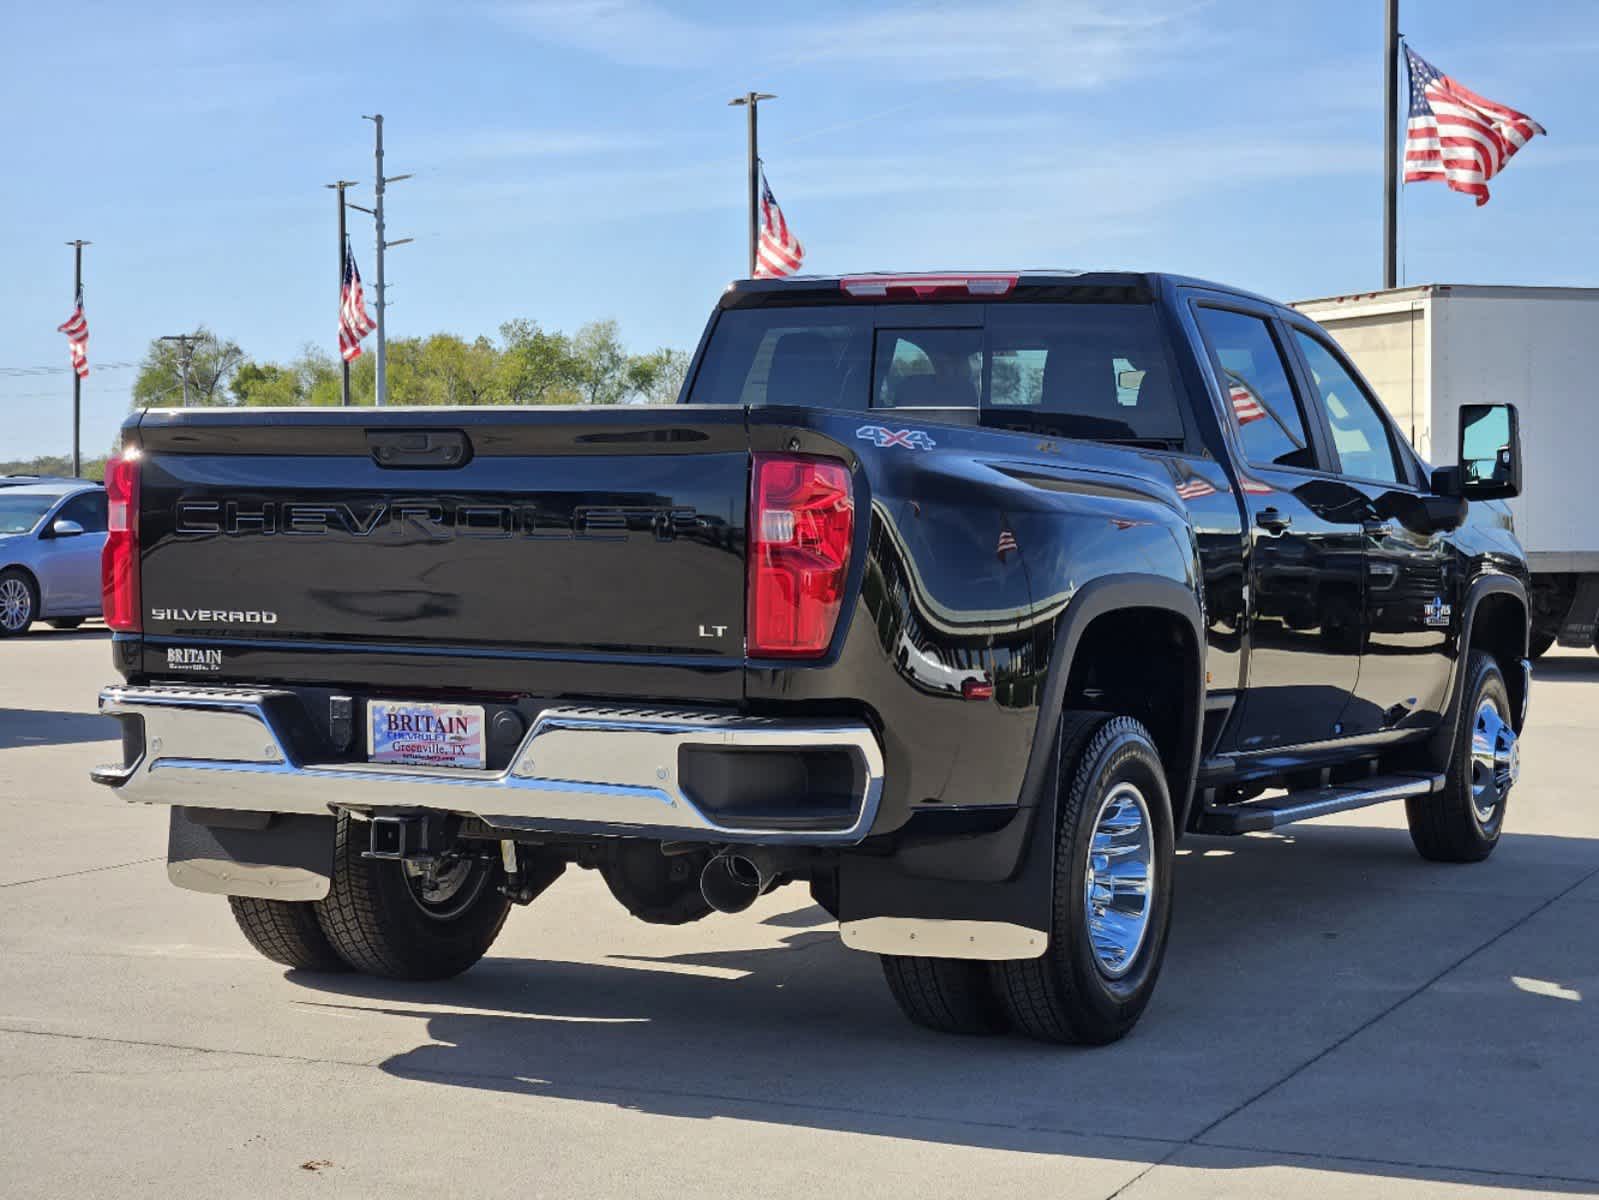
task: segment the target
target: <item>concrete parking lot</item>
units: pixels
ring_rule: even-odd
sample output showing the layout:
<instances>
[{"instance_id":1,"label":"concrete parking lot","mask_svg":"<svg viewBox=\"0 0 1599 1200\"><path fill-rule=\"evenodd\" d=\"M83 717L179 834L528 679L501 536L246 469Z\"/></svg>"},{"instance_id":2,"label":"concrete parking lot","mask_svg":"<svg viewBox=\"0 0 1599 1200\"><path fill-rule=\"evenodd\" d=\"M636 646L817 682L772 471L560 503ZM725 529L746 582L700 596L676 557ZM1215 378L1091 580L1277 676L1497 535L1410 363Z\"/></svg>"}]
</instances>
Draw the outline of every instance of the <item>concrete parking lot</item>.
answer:
<instances>
[{"instance_id":1,"label":"concrete parking lot","mask_svg":"<svg viewBox=\"0 0 1599 1200\"><path fill-rule=\"evenodd\" d=\"M0 645L0 1191L19 1196L515 1195L524 1197L841 1196L1434 1196L1599 1193L1599 814L1591 766L1599 752L1599 655L1561 651L1540 664L1520 783L1499 853L1476 868L1428 865L1412 853L1400 809L1372 809L1266 836L1185 841L1171 951L1157 1000L1129 1040L1104 1050L1061 1050L1014 1039L950 1039L909 1028L892 1005L874 959L843 950L825 916L798 888L777 892L743 915L670 930L633 923L591 874L571 873L529 910L516 910L492 956L458 981L416 986L286 972L248 950L221 900L173 889L164 877L165 811L127 806L86 780L87 768L116 754L93 700L110 673L105 633L44 631Z\"/></svg>"}]
</instances>

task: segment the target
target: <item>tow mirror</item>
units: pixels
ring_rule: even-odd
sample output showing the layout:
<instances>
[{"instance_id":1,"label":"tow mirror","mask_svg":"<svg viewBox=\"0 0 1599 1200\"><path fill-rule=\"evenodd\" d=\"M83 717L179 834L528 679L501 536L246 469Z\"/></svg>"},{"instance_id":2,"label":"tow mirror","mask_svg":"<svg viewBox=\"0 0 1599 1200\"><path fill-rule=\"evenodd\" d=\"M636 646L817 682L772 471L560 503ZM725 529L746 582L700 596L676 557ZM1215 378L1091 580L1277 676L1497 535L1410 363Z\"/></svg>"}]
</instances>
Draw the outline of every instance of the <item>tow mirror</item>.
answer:
<instances>
[{"instance_id":1,"label":"tow mirror","mask_svg":"<svg viewBox=\"0 0 1599 1200\"><path fill-rule=\"evenodd\" d=\"M1513 404L1475 404L1462 406L1459 413L1459 435L1457 465L1434 473L1434 490L1444 495L1476 500L1513 497L1520 494L1522 468L1518 411Z\"/></svg>"}]
</instances>

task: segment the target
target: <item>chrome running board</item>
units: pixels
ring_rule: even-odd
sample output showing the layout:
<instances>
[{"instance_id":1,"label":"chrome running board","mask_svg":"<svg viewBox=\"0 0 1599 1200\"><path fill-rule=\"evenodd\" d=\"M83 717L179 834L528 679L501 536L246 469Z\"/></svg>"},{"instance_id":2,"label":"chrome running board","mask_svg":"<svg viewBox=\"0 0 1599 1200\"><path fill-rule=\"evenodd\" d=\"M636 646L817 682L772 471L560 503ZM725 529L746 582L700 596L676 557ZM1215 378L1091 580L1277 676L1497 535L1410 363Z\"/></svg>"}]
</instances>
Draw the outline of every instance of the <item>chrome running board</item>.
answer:
<instances>
[{"instance_id":1,"label":"chrome running board","mask_svg":"<svg viewBox=\"0 0 1599 1200\"><path fill-rule=\"evenodd\" d=\"M1212 834L1236 834L1274 829L1290 823L1340 812L1432 793L1443 786L1442 774L1396 773L1368 778L1352 784L1322 786L1235 805L1212 806L1202 810L1197 832Z\"/></svg>"}]
</instances>

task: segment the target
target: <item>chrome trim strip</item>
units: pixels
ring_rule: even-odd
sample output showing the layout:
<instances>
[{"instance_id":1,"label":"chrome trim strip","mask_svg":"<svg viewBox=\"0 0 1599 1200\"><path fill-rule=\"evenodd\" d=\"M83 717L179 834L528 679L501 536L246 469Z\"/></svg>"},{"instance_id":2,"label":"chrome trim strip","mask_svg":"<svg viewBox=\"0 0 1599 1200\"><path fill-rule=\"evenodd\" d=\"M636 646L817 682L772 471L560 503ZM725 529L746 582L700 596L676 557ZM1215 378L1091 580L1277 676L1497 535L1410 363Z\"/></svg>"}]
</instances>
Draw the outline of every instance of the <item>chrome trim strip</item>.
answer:
<instances>
[{"instance_id":1,"label":"chrome trim strip","mask_svg":"<svg viewBox=\"0 0 1599 1200\"><path fill-rule=\"evenodd\" d=\"M1037 958L1044 954L1048 945L1048 932L1012 923L976 920L878 916L840 923L841 940L846 947L867 952L905 956L997 960Z\"/></svg>"},{"instance_id":2,"label":"chrome trim strip","mask_svg":"<svg viewBox=\"0 0 1599 1200\"><path fill-rule=\"evenodd\" d=\"M773 844L855 844L868 836L881 799L884 765L876 737L864 723L841 721L783 721L714 711L562 706L542 712L503 772L362 763L302 763L294 760L289 741L275 725L270 706L292 695L275 689L113 686L101 692L100 709L105 715L140 714L145 723L145 752L117 789L129 801L256 811L324 814L333 809L428 808L475 817L496 828L619 836L657 833L682 840L739 841ZM846 750L856 759L861 790L852 820L843 828L771 829L723 824L699 807L677 781L678 751L686 745L746 748ZM99 767L92 778L111 784L119 773Z\"/></svg>"}]
</instances>

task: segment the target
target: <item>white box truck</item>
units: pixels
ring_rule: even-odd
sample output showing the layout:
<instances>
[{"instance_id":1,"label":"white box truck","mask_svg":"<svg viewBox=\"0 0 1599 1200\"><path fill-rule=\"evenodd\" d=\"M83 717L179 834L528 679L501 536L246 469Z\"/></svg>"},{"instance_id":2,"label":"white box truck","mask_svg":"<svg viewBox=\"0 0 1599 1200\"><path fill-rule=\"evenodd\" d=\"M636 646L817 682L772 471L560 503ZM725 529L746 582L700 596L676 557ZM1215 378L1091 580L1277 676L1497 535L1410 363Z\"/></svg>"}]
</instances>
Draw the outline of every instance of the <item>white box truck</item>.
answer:
<instances>
[{"instance_id":1,"label":"white box truck","mask_svg":"<svg viewBox=\"0 0 1599 1200\"><path fill-rule=\"evenodd\" d=\"M1599 466L1599 288L1488 286L1432 284L1295 302L1293 306L1325 327L1355 363L1426 460L1440 465L1455 462L1458 408L1466 403L1513 402L1520 410L1525 486L1522 496L1509 501L1519 539L1527 551L1535 581L1531 597L1534 657L1553 645L1594 646L1599 610L1599 523L1585 497Z\"/></svg>"}]
</instances>

